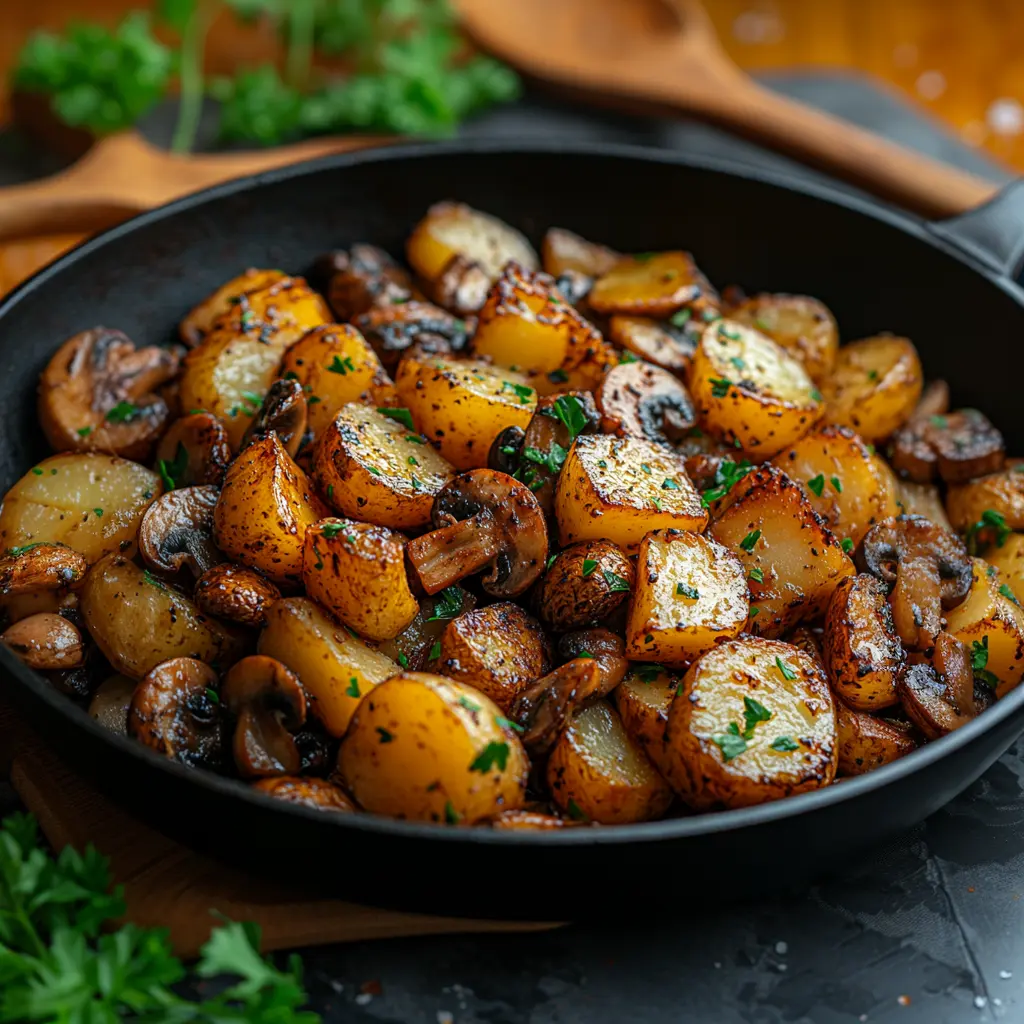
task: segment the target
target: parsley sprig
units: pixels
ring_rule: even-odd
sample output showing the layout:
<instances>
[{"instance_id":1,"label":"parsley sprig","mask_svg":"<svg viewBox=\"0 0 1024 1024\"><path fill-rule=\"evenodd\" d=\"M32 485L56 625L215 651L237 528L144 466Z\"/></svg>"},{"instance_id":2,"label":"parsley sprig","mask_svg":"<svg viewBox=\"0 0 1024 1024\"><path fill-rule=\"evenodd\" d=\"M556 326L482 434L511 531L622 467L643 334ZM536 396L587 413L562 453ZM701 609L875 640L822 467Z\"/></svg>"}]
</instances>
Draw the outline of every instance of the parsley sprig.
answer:
<instances>
[{"instance_id":1,"label":"parsley sprig","mask_svg":"<svg viewBox=\"0 0 1024 1024\"><path fill-rule=\"evenodd\" d=\"M756 726L773 718L772 712L757 700L748 696L744 696L744 726L742 730L736 721L729 722L725 733L714 735L711 740L722 750L723 757L726 762L733 760L748 749L748 743L754 738Z\"/></svg>"}]
</instances>

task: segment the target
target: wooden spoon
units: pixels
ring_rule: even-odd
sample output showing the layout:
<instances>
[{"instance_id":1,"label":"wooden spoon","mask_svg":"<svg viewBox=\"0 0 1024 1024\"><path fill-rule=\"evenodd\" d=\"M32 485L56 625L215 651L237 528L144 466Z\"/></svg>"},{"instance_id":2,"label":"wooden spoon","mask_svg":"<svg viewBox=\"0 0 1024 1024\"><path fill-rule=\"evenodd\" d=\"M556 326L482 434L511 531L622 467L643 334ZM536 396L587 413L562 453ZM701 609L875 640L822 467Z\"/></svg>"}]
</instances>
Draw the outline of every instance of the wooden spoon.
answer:
<instances>
[{"instance_id":1,"label":"wooden spoon","mask_svg":"<svg viewBox=\"0 0 1024 1024\"><path fill-rule=\"evenodd\" d=\"M892 143L846 122L762 88L740 70L723 51L707 13L697 0L454 0L465 27L480 45L533 78L548 81L612 105L684 112L724 127L742 136L782 152L931 218L958 214L991 198L998 189L994 184Z\"/></svg>"},{"instance_id":2,"label":"wooden spoon","mask_svg":"<svg viewBox=\"0 0 1024 1024\"><path fill-rule=\"evenodd\" d=\"M49 233L92 232L189 193L234 178L333 153L387 143L395 140L371 136L345 136L312 140L267 150L210 154L178 155L158 149L133 130L102 139L71 167L50 177L0 189L0 242Z\"/></svg>"}]
</instances>

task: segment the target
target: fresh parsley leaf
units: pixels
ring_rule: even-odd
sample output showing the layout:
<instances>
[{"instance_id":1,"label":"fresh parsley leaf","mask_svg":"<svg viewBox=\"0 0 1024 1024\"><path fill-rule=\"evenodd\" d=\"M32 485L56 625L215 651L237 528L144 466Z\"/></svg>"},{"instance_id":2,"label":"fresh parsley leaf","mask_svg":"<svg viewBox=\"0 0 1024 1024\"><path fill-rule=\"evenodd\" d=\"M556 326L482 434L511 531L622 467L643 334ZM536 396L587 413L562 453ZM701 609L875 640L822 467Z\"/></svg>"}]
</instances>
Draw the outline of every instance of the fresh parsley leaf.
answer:
<instances>
[{"instance_id":1,"label":"fresh parsley leaf","mask_svg":"<svg viewBox=\"0 0 1024 1024\"><path fill-rule=\"evenodd\" d=\"M833 489L838 493L842 493L843 489L842 483L838 477L833 474L830 478L830 483Z\"/></svg>"},{"instance_id":2,"label":"fresh parsley leaf","mask_svg":"<svg viewBox=\"0 0 1024 1024\"><path fill-rule=\"evenodd\" d=\"M409 409L404 407L396 408L386 408L382 407L377 409L377 412L402 424L410 430L415 430L415 426Z\"/></svg>"},{"instance_id":3,"label":"fresh parsley leaf","mask_svg":"<svg viewBox=\"0 0 1024 1024\"><path fill-rule=\"evenodd\" d=\"M848 554L852 553L854 549L854 543L851 537L842 538L841 545L843 551Z\"/></svg>"},{"instance_id":4,"label":"fresh parsley leaf","mask_svg":"<svg viewBox=\"0 0 1024 1024\"><path fill-rule=\"evenodd\" d=\"M724 497L738 481L752 469L752 465L748 460L744 460L737 464L727 458L720 465L716 471L713 486L702 493L701 502L704 507L709 507L711 503Z\"/></svg>"},{"instance_id":5,"label":"fresh parsley leaf","mask_svg":"<svg viewBox=\"0 0 1024 1024\"><path fill-rule=\"evenodd\" d=\"M700 596L699 589L681 582L676 585L675 591L677 596L682 596L691 600L698 600Z\"/></svg>"},{"instance_id":6,"label":"fresh parsley leaf","mask_svg":"<svg viewBox=\"0 0 1024 1024\"><path fill-rule=\"evenodd\" d=\"M628 580L608 570L603 570L602 574L608 586L610 592L630 592L630 587Z\"/></svg>"},{"instance_id":7,"label":"fresh parsley leaf","mask_svg":"<svg viewBox=\"0 0 1024 1024\"><path fill-rule=\"evenodd\" d=\"M525 733L525 728L521 725L501 715L496 715L494 720L499 727L503 728L507 728L519 733Z\"/></svg>"},{"instance_id":8,"label":"fresh parsley leaf","mask_svg":"<svg viewBox=\"0 0 1024 1024\"><path fill-rule=\"evenodd\" d=\"M724 761L728 763L745 752L747 748L747 742L739 733L737 728L735 732L730 730L723 734L714 735L711 740L721 749ZM735 722L729 725L735 727Z\"/></svg>"},{"instance_id":9,"label":"fresh parsley leaf","mask_svg":"<svg viewBox=\"0 0 1024 1024\"><path fill-rule=\"evenodd\" d=\"M588 425L589 421L584 407L578 398L573 395L560 395L554 402L552 408L555 415L565 426L568 432L570 440L574 440Z\"/></svg>"},{"instance_id":10,"label":"fresh parsley leaf","mask_svg":"<svg viewBox=\"0 0 1024 1024\"><path fill-rule=\"evenodd\" d=\"M379 743L384 744L392 742L394 738L393 734L390 731L383 727L377 726L376 730L380 736Z\"/></svg>"},{"instance_id":11,"label":"fresh parsley leaf","mask_svg":"<svg viewBox=\"0 0 1024 1024\"><path fill-rule=\"evenodd\" d=\"M346 695L357 699L361 696L361 692L358 679L356 676L351 676L345 691Z\"/></svg>"},{"instance_id":12,"label":"fresh parsley leaf","mask_svg":"<svg viewBox=\"0 0 1024 1024\"><path fill-rule=\"evenodd\" d=\"M679 328L683 328L690 320L692 316L692 311L688 308L683 308L672 316L669 321L672 326Z\"/></svg>"},{"instance_id":13,"label":"fresh parsley leaf","mask_svg":"<svg viewBox=\"0 0 1024 1024\"><path fill-rule=\"evenodd\" d=\"M999 588L999 593L1013 603L1019 606L1020 603L1012 590L1007 583L1003 583Z\"/></svg>"},{"instance_id":14,"label":"fresh parsley leaf","mask_svg":"<svg viewBox=\"0 0 1024 1024\"><path fill-rule=\"evenodd\" d=\"M740 542L740 546L746 553L751 553L756 545L761 536L761 530L757 529L747 534Z\"/></svg>"},{"instance_id":15,"label":"fresh parsley leaf","mask_svg":"<svg viewBox=\"0 0 1024 1024\"><path fill-rule=\"evenodd\" d=\"M781 736L774 739L770 745L771 749L781 752L791 752L799 749L799 744L794 741L790 736Z\"/></svg>"},{"instance_id":16,"label":"fresh parsley leaf","mask_svg":"<svg viewBox=\"0 0 1024 1024\"><path fill-rule=\"evenodd\" d=\"M451 825L458 825L460 818L451 801L446 801L444 811L446 824Z\"/></svg>"},{"instance_id":17,"label":"fresh parsley leaf","mask_svg":"<svg viewBox=\"0 0 1024 1024\"><path fill-rule=\"evenodd\" d=\"M561 369L557 369L548 373L548 378L551 383L562 383L567 382L569 378L567 372Z\"/></svg>"},{"instance_id":18,"label":"fresh parsley leaf","mask_svg":"<svg viewBox=\"0 0 1024 1024\"><path fill-rule=\"evenodd\" d=\"M441 654L441 643L439 639L433 643L428 656L430 660L435 660L439 658Z\"/></svg>"},{"instance_id":19,"label":"fresh parsley leaf","mask_svg":"<svg viewBox=\"0 0 1024 1024\"><path fill-rule=\"evenodd\" d=\"M521 451L522 456L527 460L544 467L553 475L557 475L564 464L568 451L556 442L552 442L550 450L546 453L536 448L529 446L524 446Z\"/></svg>"},{"instance_id":20,"label":"fresh parsley leaf","mask_svg":"<svg viewBox=\"0 0 1024 1024\"><path fill-rule=\"evenodd\" d=\"M469 770L485 773L495 767L499 770L505 770L509 751L508 743L491 740L469 765Z\"/></svg>"},{"instance_id":21,"label":"fresh parsley leaf","mask_svg":"<svg viewBox=\"0 0 1024 1024\"><path fill-rule=\"evenodd\" d=\"M1006 523L1004 515L996 510L990 508L983 511L980 519L966 530L965 537L968 550L971 554L978 554L981 549L988 546L982 540L982 534L986 539L991 535L989 531L994 531L996 546L1002 547L1012 532Z\"/></svg>"},{"instance_id":22,"label":"fresh parsley leaf","mask_svg":"<svg viewBox=\"0 0 1024 1024\"><path fill-rule=\"evenodd\" d=\"M435 595L435 603L431 614L426 621L438 621L455 618L462 612L464 592L456 585L452 585L444 589Z\"/></svg>"},{"instance_id":23,"label":"fresh parsley leaf","mask_svg":"<svg viewBox=\"0 0 1024 1024\"><path fill-rule=\"evenodd\" d=\"M478 712L481 710L481 706L463 695L458 699L458 705L471 712Z\"/></svg>"},{"instance_id":24,"label":"fresh parsley leaf","mask_svg":"<svg viewBox=\"0 0 1024 1024\"><path fill-rule=\"evenodd\" d=\"M797 679L797 673L792 669L778 656L776 656L775 661L780 672L786 680L791 681Z\"/></svg>"},{"instance_id":25,"label":"fresh parsley leaf","mask_svg":"<svg viewBox=\"0 0 1024 1024\"><path fill-rule=\"evenodd\" d=\"M582 565L582 569L581 573L582 577L586 578L593 574L597 567L598 563L596 560L590 559L584 559Z\"/></svg>"},{"instance_id":26,"label":"fresh parsley leaf","mask_svg":"<svg viewBox=\"0 0 1024 1024\"><path fill-rule=\"evenodd\" d=\"M634 670L636 675L642 682L649 684L657 680L659 676L667 671L665 667L658 663L649 663L641 666Z\"/></svg>"},{"instance_id":27,"label":"fresh parsley leaf","mask_svg":"<svg viewBox=\"0 0 1024 1024\"><path fill-rule=\"evenodd\" d=\"M105 414L105 421L113 423L124 423L133 420L138 414L138 408L132 403L122 399Z\"/></svg>"},{"instance_id":28,"label":"fresh parsley leaf","mask_svg":"<svg viewBox=\"0 0 1024 1024\"><path fill-rule=\"evenodd\" d=\"M169 462L162 459L157 461L157 469L167 490L173 490L184 483L189 461L189 454L183 443L179 441L174 458Z\"/></svg>"},{"instance_id":29,"label":"fresh parsley leaf","mask_svg":"<svg viewBox=\"0 0 1024 1024\"><path fill-rule=\"evenodd\" d=\"M820 497L822 496L825 484L824 474L820 473L806 482L808 486L815 496Z\"/></svg>"},{"instance_id":30,"label":"fresh parsley leaf","mask_svg":"<svg viewBox=\"0 0 1024 1024\"><path fill-rule=\"evenodd\" d=\"M526 404L534 397L534 389L527 386L503 380L502 385L503 390L510 390L518 397L520 404Z\"/></svg>"},{"instance_id":31,"label":"fresh parsley leaf","mask_svg":"<svg viewBox=\"0 0 1024 1024\"><path fill-rule=\"evenodd\" d=\"M755 567L748 572L748 577L752 580L758 583L763 583L764 581L763 570L759 567Z\"/></svg>"},{"instance_id":32,"label":"fresh parsley leaf","mask_svg":"<svg viewBox=\"0 0 1024 1024\"><path fill-rule=\"evenodd\" d=\"M732 381L726 378L709 378L709 382L712 386L712 396L719 399L725 398L732 386Z\"/></svg>"},{"instance_id":33,"label":"fresh parsley leaf","mask_svg":"<svg viewBox=\"0 0 1024 1024\"><path fill-rule=\"evenodd\" d=\"M621 365L635 363L640 361L634 353L627 349L622 349L619 354L619 364Z\"/></svg>"},{"instance_id":34,"label":"fresh parsley leaf","mask_svg":"<svg viewBox=\"0 0 1024 1024\"><path fill-rule=\"evenodd\" d=\"M670 478L666 478L662 484L662 489L671 490L679 490L679 486L676 481L675 481Z\"/></svg>"},{"instance_id":35,"label":"fresh parsley leaf","mask_svg":"<svg viewBox=\"0 0 1024 1024\"><path fill-rule=\"evenodd\" d=\"M341 357L335 354L331 362L326 368L330 372L344 376L354 371L354 364L351 356ZM407 424L412 429L412 423Z\"/></svg>"}]
</instances>

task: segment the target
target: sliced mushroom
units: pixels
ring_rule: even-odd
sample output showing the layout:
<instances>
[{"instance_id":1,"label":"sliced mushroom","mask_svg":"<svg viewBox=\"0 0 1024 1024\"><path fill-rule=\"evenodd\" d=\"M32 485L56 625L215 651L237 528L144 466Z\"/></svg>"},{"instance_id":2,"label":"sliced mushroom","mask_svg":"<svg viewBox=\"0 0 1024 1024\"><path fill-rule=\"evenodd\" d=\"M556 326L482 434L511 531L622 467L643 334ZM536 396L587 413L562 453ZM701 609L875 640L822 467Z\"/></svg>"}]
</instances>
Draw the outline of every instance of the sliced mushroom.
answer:
<instances>
[{"instance_id":1,"label":"sliced mushroom","mask_svg":"<svg viewBox=\"0 0 1024 1024\"><path fill-rule=\"evenodd\" d=\"M48 671L72 669L84 664L85 649L79 629L64 617L53 613L41 612L20 620L7 628L0 636L0 641L28 667L38 671Z\"/></svg>"},{"instance_id":2,"label":"sliced mushroom","mask_svg":"<svg viewBox=\"0 0 1024 1024\"><path fill-rule=\"evenodd\" d=\"M495 597L512 598L526 590L543 572L548 550L547 527L543 512L531 490L508 475L486 469L477 469L458 475L438 493L433 503L432 518L437 529L410 541L406 549L408 559L425 591L433 594L466 577L489 567L492 571L481 580L484 590Z\"/></svg>"},{"instance_id":3,"label":"sliced mushroom","mask_svg":"<svg viewBox=\"0 0 1024 1024\"><path fill-rule=\"evenodd\" d=\"M88 714L103 726L116 734L128 735L128 718L131 701L138 681L118 673L104 680L96 690L88 707Z\"/></svg>"},{"instance_id":4,"label":"sliced mushroom","mask_svg":"<svg viewBox=\"0 0 1024 1024\"><path fill-rule=\"evenodd\" d=\"M353 320L353 325L371 345L387 372L393 376L402 357L415 345L426 353L437 354L456 353L465 348L470 330L465 320L458 319L439 307L427 303L413 301L375 308Z\"/></svg>"},{"instance_id":5,"label":"sliced mushroom","mask_svg":"<svg viewBox=\"0 0 1024 1024\"><path fill-rule=\"evenodd\" d=\"M341 788L325 779L288 776L279 776L259 780L251 784L253 788L272 797L321 811L338 812L353 812L358 810L353 802Z\"/></svg>"},{"instance_id":6,"label":"sliced mushroom","mask_svg":"<svg viewBox=\"0 0 1024 1024\"><path fill-rule=\"evenodd\" d=\"M330 737L324 732L316 721L309 723L293 735L300 758L299 772L303 775L316 776L326 776L336 767L337 753Z\"/></svg>"},{"instance_id":7,"label":"sliced mushroom","mask_svg":"<svg viewBox=\"0 0 1024 1024\"><path fill-rule=\"evenodd\" d=\"M461 254L457 254L452 257L431 287L433 300L440 306L460 317L471 315L479 311L483 307L492 285L492 280L485 269L478 263L467 258Z\"/></svg>"},{"instance_id":8,"label":"sliced mushroom","mask_svg":"<svg viewBox=\"0 0 1024 1024\"><path fill-rule=\"evenodd\" d=\"M225 708L236 719L232 747L235 764L240 774L247 779L294 774L300 770L302 758L293 733L305 723L307 707L305 693L295 674L275 659L259 654L242 659L232 667L223 680L221 698Z\"/></svg>"},{"instance_id":9,"label":"sliced mushroom","mask_svg":"<svg viewBox=\"0 0 1024 1024\"><path fill-rule=\"evenodd\" d=\"M688 371L705 323L702 318L693 316L689 309L681 311L672 321L659 321L644 317L612 316L608 323L608 334L614 343L641 359L683 377Z\"/></svg>"},{"instance_id":10,"label":"sliced mushroom","mask_svg":"<svg viewBox=\"0 0 1024 1024\"><path fill-rule=\"evenodd\" d=\"M244 450L256 441L264 438L271 432L275 432L290 456L295 458L306 432L307 422L307 403L300 381L292 379L278 379L271 385L256 415L249 425L241 441L240 450Z\"/></svg>"},{"instance_id":11,"label":"sliced mushroom","mask_svg":"<svg viewBox=\"0 0 1024 1024\"><path fill-rule=\"evenodd\" d=\"M154 667L137 685L131 699L128 715L128 733L154 751L189 766L219 770L222 766L223 740L223 716L216 689L217 677L212 668L203 662L192 658L182 657L168 660Z\"/></svg>"},{"instance_id":12,"label":"sliced mushroom","mask_svg":"<svg viewBox=\"0 0 1024 1024\"><path fill-rule=\"evenodd\" d=\"M573 269L568 269L555 277L555 286L558 292L568 303L579 308L585 303L586 297L593 286L595 278Z\"/></svg>"},{"instance_id":13,"label":"sliced mushroom","mask_svg":"<svg viewBox=\"0 0 1024 1024\"><path fill-rule=\"evenodd\" d=\"M890 445L890 460L893 467L904 478L920 483L930 482L938 474L946 483L961 483L1002 469L1005 459L1005 447L1002 435L982 413L974 409L965 409L957 412L914 417L895 434Z\"/></svg>"},{"instance_id":14,"label":"sliced mushroom","mask_svg":"<svg viewBox=\"0 0 1024 1024\"><path fill-rule=\"evenodd\" d=\"M159 442L155 453L156 467L167 489L209 484L220 487L232 455L227 433L221 421L210 412L198 411L175 420Z\"/></svg>"},{"instance_id":15,"label":"sliced mushroom","mask_svg":"<svg viewBox=\"0 0 1024 1024\"><path fill-rule=\"evenodd\" d=\"M76 335L63 344L51 359L40 380L38 407L40 422L48 442L56 451L100 451L136 460L146 460L171 416L168 404L156 391L177 374L180 359L176 351L152 346L136 349L134 343L120 331L97 327Z\"/></svg>"},{"instance_id":16,"label":"sliced mushroom","mask_svg":"<svg viewBox=\"0 0 1024 1024\"><path fill-rule=\"evenodd\" d=\"M217 487L206 485L178 489L164 494L149 507L141 522L139 533L139 546L143 559L151 569L174 574L186 566L197 577L225 560L213 540L213 513L219 494Z\"/></svg>"},{"instance_id":17,"label":"sliced mushroom","mask_svg":"<svg viewBox=\"0 0 1024 1024\"><path fill-rule=\"evenodd\" d=\"M260 628L266 624L268 609L282 596L277 587L253 569L230 563L223 563L204 572L197 581L194 593L195 602L203 612L216 618L229 620L243 626Z\"/></svg>"},{"instance_id":18,"label":"sliced mushroom","mask_svg":"<svg viewBox=\"0 0 1024 1024\"><path fill-rule=\"evenodd\" d=\"M338 250L320 257L315 266L313 276L321 280L326 279L326 294L330 305L340 321L347 322L375 306L395 302L403 302L412 297L410 275L385 251L373 245L357 242L348 251Z\"/></svg>"},{"instance_id":19,"label":"sliced mushroom","mask_svg":"<svg viewBox=\"0 0 1024 1024\"><path fill-rule=\"evenodd\" d=\"M637 361L616 366L605 375L596 394L597 404L602 414L602 431L620 436L638 437L663 446L674 446L688 435L696 420L693 403L685 387L675 376L661 368Z\"/></svg>"},{"instance_id":20,"label":"sliced mushroom","mask_svg":"<svg viewBox=\"0 0 1024 1024\"><path fill-rule=\"evenodd\" d=\"M966 708L958 705L948 681L934 665L923 662L908 666L898 682L898 690L902 707L911 720L929 740L937 739L968 723L976 716L973 698Z\"/></svg>"},{"instance_id":21,"label":"sliced mushroom","mask_svg":"<svg viewBox=\"0 0 1024 1024\"><path fill-rule=\"evenodd\" d=\"M9 596L44 591L51 591L74 587L83 581L89 564L82 555L66 545L40 543L18 549L17 553L0 558L0 596Z\"/></svg>"},{"instance_id":22,"label":"sliced mushroom","mask_svg":"<svg viewBox=\"0 0 1024 1024\"><path fill-rule=\"evenodd\" d=\"M537 609L542 620L552 629L559 632L580 629L606 618L628 597L633 585L635 572L633 564L614 542L604 540L580 542L560 552L547 568L537 593Z\"/></svg>"},{"instance_id":23,"label":"sliced mushroom","mask_svg":"<svg viewBox=\"0 0 1024 1024\"><path fill-rule=\"evenodd\" d=\"M599 672L597 688L585 698L588 703L606 696L614 690L625 676L630 665L625 655L625 644L622 636L606 628L594 628L566 634L559 642L558 651L561 657L569 660L584 657L593 658Z\"/></svg>"},{"instance_id":24,"label":"sliced mushroom","mask_svg":"<svg viewBox=\"0 0 1024 1024\"><path fill-rule=\"evenodd\" d=\"M919 515L902 515L885 519L873 527L863 539L855 557L857 568L883 581L890 589L890 603L897 632L904 645L911 649L924 650L931 648L935 638L943 627L941 610L954 607L964 600L971 586L972 563L962 539Z\"/></svg>"},{"instance_id":25,"label":"sliced mushroom","mask_svg":"<svg viewBox=\"0 0 1024 1024\"><path fill-rule=\"evenodd\" d=\"M535 758L549 751L572 716L573 711L599 690L602 672L594 658L580 657L567 662L534 682L516 699L510 710L510 719L523 729L521 739L529 754Z\"/></svg>"},{"instance_id":26,"label":"sliced mushroom","mask_svg":"<svg viewBox=\"0 0 1024 1024\"><path fill-rule=\"evenodd\" d=\"M525 431L521 426L513 425L503 429L495 438L488 453L488 468L511 475L518 470L525 437Z\"/></svg>"}]
</instances>

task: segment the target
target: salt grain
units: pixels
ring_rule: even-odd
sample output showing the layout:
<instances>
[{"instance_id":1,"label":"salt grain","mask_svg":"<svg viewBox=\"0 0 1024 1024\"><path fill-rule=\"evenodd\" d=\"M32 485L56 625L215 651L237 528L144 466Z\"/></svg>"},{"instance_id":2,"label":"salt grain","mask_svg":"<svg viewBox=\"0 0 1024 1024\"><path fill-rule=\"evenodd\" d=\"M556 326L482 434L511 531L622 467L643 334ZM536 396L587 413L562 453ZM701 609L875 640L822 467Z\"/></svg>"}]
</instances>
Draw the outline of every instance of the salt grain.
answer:
<instances>
[{"instance_id":1,"label":"salt grain","mask_svg":"<svg viewBox=\"0 0 1024 1024\"><path fill-rule=\"evenodd\" d=\"M979 1009L984 1009L987 1005L988 1001L986 997L982 995L976 995L973 1001L975 1008Z\"/></svg>"}]
</instances>

